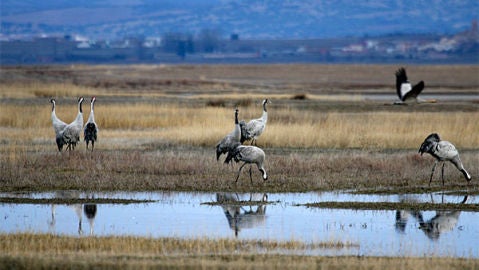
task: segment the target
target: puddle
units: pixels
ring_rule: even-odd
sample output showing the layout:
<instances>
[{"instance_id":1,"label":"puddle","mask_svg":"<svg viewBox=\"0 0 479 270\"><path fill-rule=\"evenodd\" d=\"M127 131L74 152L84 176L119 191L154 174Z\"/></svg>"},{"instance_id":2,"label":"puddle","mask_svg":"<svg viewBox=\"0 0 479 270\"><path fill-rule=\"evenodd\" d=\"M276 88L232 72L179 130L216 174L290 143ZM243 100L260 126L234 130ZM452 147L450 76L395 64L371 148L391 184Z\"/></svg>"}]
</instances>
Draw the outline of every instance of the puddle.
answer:
<instances>
[{"instance_id":1,"label":"puddle","mask_svg":"<svg viewBox=\"0 0 479 270\"><path fill-rule=\"evenodd\" d=\"M453 203L462 204L465 196L434 194L402 195L362 195L332 192L320 193L250 194L212 193L160 192L106 193L99 192L93 194L71 191L41 193L0 193L0 198L12 197L31 199L76 198L82 203L68 204L33 203L29 200L22 204L20 199L14 203L0 203L1 233L29 232L81 236L93 235L100 236L127 236L202 238L224 238L282 240L298 240L306 243L337 242L351 244L341 248L327 248L311 251L311 254L328 255L386 256L444 256L472 258L479 258L479 228L478 224L479 212L461 211L364 210L312 208L296 205L329 201L342 202L384 202ZM479 204L479 196L468 196L465 204ZM135 201L135 203L108 203L108 199ZM101 203L88 203L89 198Z\"/></svg>"}]
</instances>

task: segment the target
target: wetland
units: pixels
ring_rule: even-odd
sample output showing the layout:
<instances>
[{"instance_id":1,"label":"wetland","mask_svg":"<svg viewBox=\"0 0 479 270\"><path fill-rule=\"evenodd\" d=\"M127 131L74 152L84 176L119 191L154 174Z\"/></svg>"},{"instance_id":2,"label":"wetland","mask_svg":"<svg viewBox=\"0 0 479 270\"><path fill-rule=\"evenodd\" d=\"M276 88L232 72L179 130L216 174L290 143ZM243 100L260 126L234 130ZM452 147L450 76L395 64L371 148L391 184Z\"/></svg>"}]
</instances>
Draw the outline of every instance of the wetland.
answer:
<instances>
[{"instance_id":1,"label":"wetland","mask_svg":"<svg viewBox=\"0 0 479 270\"><path fill-rule=\"evenodd\" d=\"M124 237L129 236L159 238L175 237L181 239L221 239L278 242L304 242L306 247L299 250L276 250L275 253L339 256L386 256L390 257L421 256L468 258L478 258L479 251L475 241L467 241L478 237L476 222L478 215L479 197L441 194L367 195L342 192L280 193L246 193L138 192L124 192L84 193L76 191L45 193L18 193L16 202L4 200L5 196L15 194L0 194L2 219L6 222L0 229L2 234L21 233L50 234L68 236ZM353 204L366 202L377 206L373 209L359 208ZM461 205L464 210L459 210L453 205ZM429 204L425 210L421 204ZM58 201L68 199L72 201Z\"/></svg>"},{"instance_id":2,"label":"wetland","mask_svg":"<svg viewBox=\"0 0 479 270\"><path fill-rule=\"evenodd\" d=\"M407 67L411 81L426 81L425 95L438 101L432 104L391 105L396 99L394 85L394 65L293 65L224 65L44 66L0 67L0 94L0 216L3 220L0 232L3 244L0 259L3 265L20 268L35 264L48 268L75 265L79 268L124 266L135 268L173 267L234 268L271 268L286 266L367 269L425 268L432 264L437 268L475 269L478 263L477 231L479 160L479 95L478 66L420 65ZM270 98L268 127L257 143L265 152L269 179L264 182L254 166L252 183L245 167L237 184L233 181L240 164L230 166L216 160L214 147L221 138L232 130L234 108L239 108L241 119L258 118L261 113L260 101ZM57 152L50 117L50 97L57 100L57 116L68 122L74 120L77 96L96 96L95 117L100 128L99 139L93 152L87 151L83 142L72 152ZM439 168L428 185L434 158L417 154L421 142L434 131L457 146L464 164L473 178L468 184L452 164L445 165L443 186ZM84 103L84 119L88 118L88 103ZM47 247L44 241L56 243Z\"/></svg>"}]
</instances>

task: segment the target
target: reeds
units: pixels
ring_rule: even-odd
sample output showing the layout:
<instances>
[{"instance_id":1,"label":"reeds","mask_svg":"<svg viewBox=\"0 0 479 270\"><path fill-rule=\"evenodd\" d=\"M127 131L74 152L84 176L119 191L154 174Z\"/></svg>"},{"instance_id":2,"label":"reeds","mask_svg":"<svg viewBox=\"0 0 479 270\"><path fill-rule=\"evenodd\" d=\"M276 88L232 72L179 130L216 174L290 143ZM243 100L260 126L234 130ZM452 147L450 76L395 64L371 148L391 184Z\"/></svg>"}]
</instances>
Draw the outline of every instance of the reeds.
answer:
<instances>
[{"instance_id":1,"label":"reeds","mask_svg":"<svg viewBox=\"0 0 479 270\"><path fill-rule=\"evenodd\" d=\"M433 132L439 133L443 139L450 141L460 149L477 147L479 143L479 126L476 121L479 117L479 112L390 112L384 111L347 113L306 110L271 107L269 111L269 119L265 132L258 140L258 144L267 147L314 148L352 148L375 149L406 149L417 148L426 136ZM100 139L105 141L120 139L153 140L192 146L213 146L226 134L234 129L234 115L233 108L192 106L176 104L97 104L95 112L96 121L101 131ZM33 138L53 141L50 116L51 108L50 103L46 100L44 105L3 105L0 109L0 126L5 132L4 140L24 140L26 144ZM58 104L57 109L57 116L67 122L72 121L76 115L76 104ZM249 120L261 116L261 106L240 107L240 119ZM84 120L88 117L89 110L84 106Z\"/></svg>"},{"instance_id":2,"label":"reeds","mask_svg":"<svg viewBox=\"0 0 479 270\"><path fill-rule=\"evenodd\" d=\"M189 239L163 238L157 239L137 237L75 237L48 235L26 234L12 234L10 235L0 235L0 262L1 268L12 269L23 269L40 268L44 269L61 268L88 269L96 268L159 269L165 268L224 269L270 269L287 268L304 269L386 269L476 269L479 263L477 259L434 258L424 257L394 258L345 256L341 257L311 256L302 255L307 251L325 248L338 249L352 246L347 243L305 243L294 241L284 242L253 240L215 239Z\"/></svg>"}]
</instances>

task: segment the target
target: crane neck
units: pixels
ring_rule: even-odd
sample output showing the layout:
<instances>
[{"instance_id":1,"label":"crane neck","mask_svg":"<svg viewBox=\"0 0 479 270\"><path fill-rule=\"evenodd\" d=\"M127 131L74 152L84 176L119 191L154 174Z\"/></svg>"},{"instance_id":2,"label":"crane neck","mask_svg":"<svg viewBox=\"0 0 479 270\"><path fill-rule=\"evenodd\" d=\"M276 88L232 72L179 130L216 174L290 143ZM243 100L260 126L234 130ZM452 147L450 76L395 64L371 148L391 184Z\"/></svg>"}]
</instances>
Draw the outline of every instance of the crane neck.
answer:
<instances>
[{"instance_id":1,"label":"crane neck","mask_svg":"<svg viewBox=\"0 0 479 270\"><path fill-rule=\"evenodd\" d=\"M264 108L263 113L261 119L262 117L263 121L267 121L268 115L267 110L266 112L266 107L264 104Z\"/></svg>"}]
</instances>

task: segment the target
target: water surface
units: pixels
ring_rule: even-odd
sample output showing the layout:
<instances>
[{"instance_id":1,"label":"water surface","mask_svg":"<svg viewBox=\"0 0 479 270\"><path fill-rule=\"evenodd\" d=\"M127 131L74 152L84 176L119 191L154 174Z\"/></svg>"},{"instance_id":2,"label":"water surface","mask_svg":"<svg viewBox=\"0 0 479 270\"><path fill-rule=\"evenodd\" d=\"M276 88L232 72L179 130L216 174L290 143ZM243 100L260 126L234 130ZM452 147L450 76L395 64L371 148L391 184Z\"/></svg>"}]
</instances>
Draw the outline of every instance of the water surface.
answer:
<instances>
[{"instance_id":1,"label":"water surface","mask_svg":"<svg viewBox=\"0 0 479 270\"><path fill-rule=\"evenodd\" d=\"M357 195L342 192L262 194L208 193L165 192L143 192L97 193L91 194L74 191L41 193L0 193L0 197L49 198L104 198L150 200L154 202L125 204L34 204L0 203L1 233L29 232L79 236L136 236L159 237L200 238L224 238L282 240L299 240L307 243L340 242L353 244L342 248L337 248L314 250L310 254L331 255L390 256L436 256L469 257L479 258L479 228L478 223L479 213L463 211L428 211L364 210L309 208L296 205L323 201L398 202L403 201L444 203L479 203L479 196L468 196L465 202L463 196L436 194L398 195ZM240 205L236 201L250 201L254 202L249 205Z\"/></svg>"}]
</instances>

